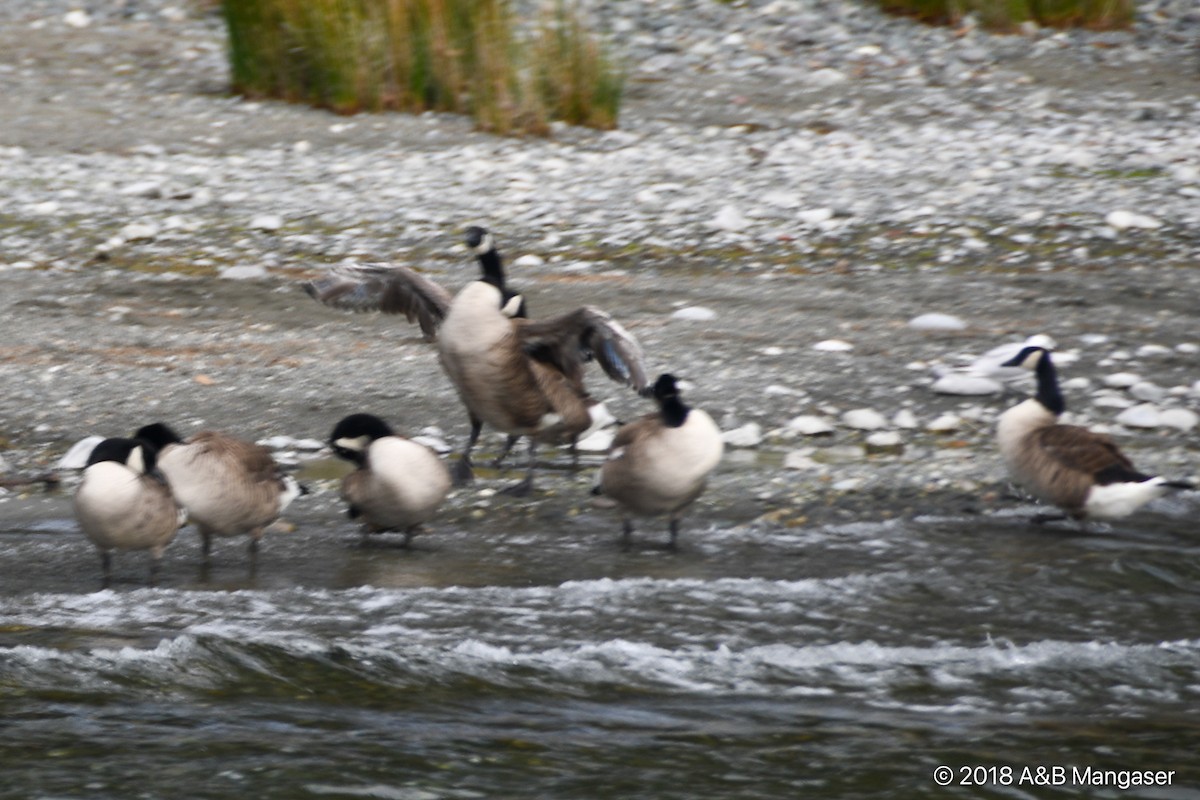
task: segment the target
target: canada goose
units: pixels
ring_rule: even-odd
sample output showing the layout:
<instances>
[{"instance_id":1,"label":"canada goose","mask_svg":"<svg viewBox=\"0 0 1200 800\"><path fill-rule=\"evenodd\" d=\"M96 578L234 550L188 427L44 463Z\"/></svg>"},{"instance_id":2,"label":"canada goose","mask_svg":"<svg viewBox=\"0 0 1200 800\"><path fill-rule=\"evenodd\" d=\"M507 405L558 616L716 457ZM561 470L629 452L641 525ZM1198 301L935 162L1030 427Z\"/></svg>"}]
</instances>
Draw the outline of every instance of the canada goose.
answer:
<instances>
[{"instance_id":1,"label":"canada goose","mask_svg":"<svg viewBox=\"0 0 1200 800\"><path fill-rule=\"evenodd\" d=\"M704 490L708 475L721 459L724 446L720 431L709 415L702 410L690 408L681 399L675 377L664 373L655 382L652 393L660 409L620 428L613 441L606 460L600 469L593 493L610 498L622 507L623 515L623 545L630 545L633 526L629 515L650 516L669 514L670 547L675 548L681 514Z\"/></svg>"},{"instance_id":2,"label":"canada goose","mask_svg":"<svg viewBox=\"0 0 1200 800\"><path fill-rule=\"evenodd\" d=\"M467 409L471 427L469 439L453 471L456 484L468 483L473 477L471 454L485 423L509 435L506 451L519 436L529 436L529 465L525 479L504 491L522 496L532 488L538 442L571 442L590 426L592 401L582 384L585 362L595 359L610 378L640 391L646 386L642 352L636 340L607 313L590 305L537 322L524 318L524 299L508 291L501 260L491 235L481 227L468 228L466 243L478 257L482 277L466 285L451 301L445 291L406 267L338 266L328 275L304 285L309 294L322 303L349 310L400 313L420 324L427 337L436 336L441 363Z\"/></svg>"},{"instance_id":3,"label":"canada goose","mask_svg":"<svg viewBox=\"0 0 1200 800\"><path fill-rule=\"evenodd\" d=\"M1193 488L1191 484L1183 481L1173 481L1139 472L1109 437L1078 426L1059 424L1058 419L1065 409L1050 351L1040 346L1028 346L1002 366L1019 366L1036 371L1037 394L1006 411L998 418L997 441L1003 458L1013 478L1041 500L1059 507L1068 516L1077 520L1122 518L1171 490Z\"/></svg>"},{"instance_id":4,"label":"canada goose","mask_svg":"<svg viewBox=\"0 0 1200 800\"><path fill-rule=\"evenodd\" d=\"M370 414L360 413L347 416L336 425L329 440L335 454L355 464L358 468L343 479L341 495L348 504L348 516L364 520L364 544L369 533L397 530L404 533L407 547L418 527L432 516L445 498L451 487L451 475L439 457L427 447L396 435L384 421Z\"/></svg>"},{"instance_id":5,"label":"canada goose","mask_svg":"<svg viewBox=\"0 0 1200 800\"><path fill-rule=\"evenodd\" d=\"M227 537L248 534L251 538L249 549L252 558L256 557L259 542L267 525L274 521L296 497L306 492L294 479L284 473L266 448L219 432L203 430L184 441L164 423L153 423L138 430L136 436L150 442L159 448L158 465L167 477L173 493L201 534L204 560L208 560L213 536Z\"/></svg>"},{"instance_id":6,"label":"canada goose","mask_svg":"<svg viewBox=\"0 0 1200 800\"><path fill-rule=\"evenodd\" d=\"M111 550L149 550L151 557L150 582L154 581L165 548L174 538L184 519L182 510L173 497L166 480L156 467L154 445L137 439L109 438L96 445L87 460L82 479L74 495L73 502L75 515L84 533L97 547L101 555L104 587L109 585L111 573Z\"/></svg>"}]
</instances>

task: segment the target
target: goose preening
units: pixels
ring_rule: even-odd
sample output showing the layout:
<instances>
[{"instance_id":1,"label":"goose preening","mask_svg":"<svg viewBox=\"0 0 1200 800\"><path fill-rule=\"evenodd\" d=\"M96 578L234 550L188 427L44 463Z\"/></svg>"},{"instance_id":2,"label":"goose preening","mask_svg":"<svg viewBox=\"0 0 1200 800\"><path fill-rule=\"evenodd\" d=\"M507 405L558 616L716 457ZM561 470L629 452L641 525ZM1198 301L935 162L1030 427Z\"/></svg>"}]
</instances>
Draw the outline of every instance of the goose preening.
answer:
<instances>
[{"instance_id":1,"label":"goose preening","mask_svg":"<svg viewBox=\"0 0 1200 800\"><path fill-rule=\"evenodd\" d=\"M153 423L138 430L136 436L150 442L159 449L158 465L166 477L177 500L187 511L189 521L195 524L201 536L204 560L208 561L213 536L226 537L249 535L251 558L255 557L266 527L278 518L293 500L305 491L294 478L283 471L267 448L217 431L200 431L184 441L164 423Z\"/></svg>"},{"instance_id":2,"label":"goose preening","mask_svg":"<svg viewBox=\"0 0 1200 800\"><path fill-rule=\"evenodd\" d=\"M80 483L73 497L74 512L82 530L100 552L105 586L109 584L111 573L111 550L149 550L151 558L150 581L154 581L164 551L185 521L182 510L174 498L166 480L156 467L155 449L152 444L138 439L108 438L96 445L87 460Z\"/></svg>"},{"instance_id":3,"label":"goose preening","mask_svg":"<svg viewBox=\"0 0 1200 800\"><path fill-rule=\"evenodd\" d=\"M653 386L652 393L660 409L620 428L613 441L606 460L600 469L593 493L612 499L621 507L623 528L622 541L625 546L630 545L633 528L631 515L644 516L669 515L670 548L675 548L682 512L702 494L709 474L720 461L724 446L720 430L705 411L688 407L682 400L675 378L669 374L662 374Z\"/></svg>"},{"instance_id":4,"label":"goose preening","mask_svg":"<svg viewBox=\"0 0 1200 800\"><path fill-rule=\"evenodd\" d=\"M1172 490L1195 488L1189 483L1140 473L1109 437L1078 426L1062 424L1057 420L1066 408L1049 349L1028 345L1003 366L1018 366L1035 371L1037 384L1036 395L1005 411L999 418L997 433L999 449L1012 477L1039 499L1060 508L1067 516L1080 520L1121 518Z\"/></svg>"},{"instance_id":5,"label":"goose preening","mask_svg":"<svg viewBox=\"0 0 1200 800\"><path fill-rule=\"evenodd\" d=\"M348 506L348 516L364 522L363 542L370 533L389 531L404 532L406 547L421 525L433 516L451 488L450 474L440 458L428 447L396 435L384 421L370 414L359 413L346 416L335 427L328 441L336 455L355 464L357 469L343 479L341 493Z\"/></svg>"},{"instance_id":6,"label":"goose preening","mask_svg":"<svg viewBox=\"0 0 1200 800\"><path fill-rule=\"evenodd\" d=\"M525 479L504 491L524 495L532 488L538 442L571 443L592 424L592 401L583 382L585 364L594 359L611 379L640 391L646 386L641 348L635 338L606 312L591 305L539 321L524 318L524 300L507 289L502 262L490 233L474 226L467 231L467 244L477 256L482 276L463 287L451 301L445 291L407 267L341 266L304 286L316 300L338 308L399 313L420 324L427 337L437 337L441 363L468 412L471 429L468 441L454 469L454 479L459 485L473 478L471 455L484 423L509 435L506 452L519 436L529 436L529 462Z\"/></svg>"}]
</instances>

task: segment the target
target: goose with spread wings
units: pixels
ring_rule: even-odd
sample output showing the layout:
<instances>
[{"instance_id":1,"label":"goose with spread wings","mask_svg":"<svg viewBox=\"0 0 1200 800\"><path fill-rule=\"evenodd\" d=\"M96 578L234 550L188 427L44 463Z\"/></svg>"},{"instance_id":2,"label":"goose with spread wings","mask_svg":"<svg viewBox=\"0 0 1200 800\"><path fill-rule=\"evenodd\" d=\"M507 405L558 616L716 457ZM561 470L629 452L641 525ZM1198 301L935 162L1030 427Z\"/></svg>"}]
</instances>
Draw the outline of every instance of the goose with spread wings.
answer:
<instances>
[{"instance_id":1,"label":"goose with spread wings","mask_svg":"<svg viewBox=\"0 0 1200 800\"><path fill-rule=\"evenodd\" d=\"M338 266L327 275L305 284L306 291L321 303L348 310L402 314L419 325L426 337L437 341L441 363L468 412L471 428L468 442L454 469L455 482L461 485L473 479L471 453L485 424L510 435L507 448L520 436L529 436L529 462L525 479L504 491L522 496L532 489L539 442L574 442L592 423L591 409L596 405L584 386L585 363L595 360L611 379L641 392L647 387L641 348L636 339L605 311L589 305L543 320L529 320L523 297L507 289L502 262L490 232L476 226L467 230L466 244L477 255L482 274L452 297L436 284L405 266Z\"/></svg>"}]
</instances>

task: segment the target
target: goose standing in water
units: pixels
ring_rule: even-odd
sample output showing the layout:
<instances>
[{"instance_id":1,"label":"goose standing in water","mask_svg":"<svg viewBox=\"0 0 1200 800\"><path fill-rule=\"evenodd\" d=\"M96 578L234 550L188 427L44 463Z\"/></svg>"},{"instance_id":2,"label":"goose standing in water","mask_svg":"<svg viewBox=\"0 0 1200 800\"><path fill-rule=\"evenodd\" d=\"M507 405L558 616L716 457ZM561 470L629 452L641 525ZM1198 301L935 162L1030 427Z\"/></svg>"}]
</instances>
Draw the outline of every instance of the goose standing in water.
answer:
<instances>
[{"instance_id":1,"label":"goose standing in water","mask_svg":"<svg viewBox=\"0 0 1200 800\"><path fill-rule=\"evenodd\" d=\"M651 516L665 514L669 515L670 549L676 546L682 512L704 492L708 475L720 461L724 446L720 430L708 414L683 404L674 376L665 373L657 379L652 391L660 409L618 429L607 458L600 470L592 493L610 498L621 507L623 518L623 545L630 546L633 527L630 515Z\"/></svg>"},{"instance_id":2,"label":"goose standing in water","mask_svg":"<svg viewBox=\"0 0 1200 800\"><path fill-rule=\"evenodd\" d=\"M1140 507L1172 490L1193 488L1190 483L1140 473L1109 437L1082 427L1058 423L1058 417L1066 410L1050 351L1040 346L1028 346L1002 366L1020 366L1035 372L1037 384L1036 395L1005 411L998 420L997 440L1001 454L1012 477L1039 499L1060 508L1064 515L1081 521L1089 519L1116 519L1130 515Z\"/></svg>"},{"instance_id":3,"label":"goose standing in water","mask_svg":"<svg viewBox=\"0 0 1200 800\"><path fill-rule=\"evenodd\" d=\"M175 537L185 518L161 472L156 468L155 449L152 444L135 439L111 438L98 443L92 451L73 499L74 512L82 530L100 551L103 574L103 585L108 587L111 576L111 550L149 550L151 557L150 582L154 583L164 550Z\"/></svg>"},{"instance_id":4,"label":"goose standing in water","mask_svg":"<svg viewBox=\"0 0 1200 800\"><path fill-rule=\"evenodd\" d=\"M364 523L363 544L371 532L398 531L405 533L405 547L422 524L432 517L451 489L451 475L439 457L428 447L396 435L384 421L374 415L359 413L345 417L335 427L328 441L337 455L355 464L358 468L343 479L341 493L348 506L348 514L353 519L361 518Z\"/></svg>"},{"instance_id":5,"label":"goose standing in water","mask_svg":"<svg viewBox=\"0 0 1200 800\"><path fill-rule=\"evenodd\" d=\"M267 526L278 518L293 500L305 491L293 477L284 473L267 448L215 431L200 431L184 441L164 423L153 423L138 430L136 436L150 442L159 449L158 463L179 503L187 510L189 521L195 524L201 535L204 560L208 562L213 537L250 536L249 551L252 559L256 558L259 542Z\"/></svg>"},{"instance_id":6,"label":"goose standing in water","mask_svg":"<svg viewBox=\"0 0 1200 800\"><path fill-rule=\"evenodd\" d=\"M454 469L454 481L460 485L473 479L471 455L484 423L509 435L507 449L520 436L529 436L529 458L526 478L504 491L519 495L528 494L533 484L539 442L573 442L591 426L593 401L583 385L584 364L594 359L611 379L640 391L646 386L641 348L635 339L607 313L591 305L536 322L523 317L525 300L507 289L502 262L491 235L484 228L472 227L467 232L467 245L477 255L481 270L480 278L467 284L451 301L441 288L406 267L342 266L304 286L320 302L347 310L399 313L420 324L427 337L436 336L441 363L468 412L471 429L468 441Z\"/></svg>"}]
</instances>

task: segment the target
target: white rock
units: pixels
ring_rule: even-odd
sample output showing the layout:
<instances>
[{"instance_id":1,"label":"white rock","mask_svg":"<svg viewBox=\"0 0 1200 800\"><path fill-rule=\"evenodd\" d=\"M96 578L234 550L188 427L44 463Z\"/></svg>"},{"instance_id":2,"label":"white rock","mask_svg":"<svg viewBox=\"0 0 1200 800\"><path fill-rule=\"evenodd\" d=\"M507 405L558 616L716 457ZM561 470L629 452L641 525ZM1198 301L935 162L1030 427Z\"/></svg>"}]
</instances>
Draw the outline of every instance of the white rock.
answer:
<instances>
[{"instance_id":1,"label":"white rock","mask_svg":"<svg viewBox=\"0 0 1200 800\"><path fill-rule=\"evenodd\" d=\"M1106 215L1105 221L1108 225L1117 230L1123 230L1132 228L1145 229L1155 229L1163 226L1160 221L1152 217L1124 210L1115 210Z\"/></svg>"},{"instance_id":2,"label":"white rock","mask_svg":"<svg viewBox=\"0 0 1200 800\"><path fill-rule=\"evenodd\" d=\"M324 449L325 443L315 439L297 439L293 437L284 435L277 435L255 441L259 445L274 450L286 450L291 449L315 452Z\"/></svg>"},{"instance_id":3,"label":"white rock","mask_svg":"<svg viewBox=\"0 0 1200 800\"><path fill-rule=\"evenodd\" d=\"M1175 350L1179 353L1189 355L1200 353L1200 345L1193 343L1181 343L1175 346Z\"/></svg>"},{"instance_id":4,"label":"white rock","mask_svg":"<svg viewBox=\"0 0 1200 800\"><path fill-rule=\"evenodd\" d=\"M284 222L281 216L274 214L262 214L254 217L250 223L250 228L267 232L272 232L280 230L283 226Z\"/></svg>"},{"instance_id":5,"label":"white rock","mask_svg":"<svg viewBox=\"0 0 1200 800\"><path fill-rule=\"evenodd\" d=\"M1127 409L1116 417L1116 422L1126 427L1147 428L1155 428L1161 424L1161 416L1157 407L1151 404L1145 403Z\"/></svg>"},{"instance_id":6,"label":"white rock","mask_svg":"<svg viewBox=\"0 0 1200 800\"><path fill-rule=\"evenodd\" d=\"M813 415L800 415L789 421L785 427L802 435L809 436L832 434L835 430L834 426L828 419Z\"/></svg>"},{"instance_id":7,"label":"white rock","mask_svg":"<svg viewBox=\"0 0 1200 800\"><path fill-rule=\"evenodd\" d=\"M1134 401L1126 397L1112 394L1097 394L1092 401L1093 405L1100 408L1113 408L1124 409L1129 408L1135 405Z\"/></svg>"},{"instance_id":8,"label":"white rock","mask_svg":"<svg viewBox=\"0 0 1200 800\"><path fill-rule=\"evenodd\" d=\"M810 456L806 451L790 451L785 456L783 464L785 469L794 470L809 470L820 469L821 465L813 459Z\"/></svg>"},{"instance_id":9,"label":"white rock","mask_svg":"<svg viewBox=\"0 0 1200 800\"><path fill-rule=\"evenodd\" d=\"M119 236L126 241L152 240L157 237L159 230L158 226L152 223L134 222L123 226L119 232Z\"/></svg>"},{"instance_id":10,"label":"white rock","mask_svg":"<svg viewBox=\"0 0 1200 800\"><path fill-rule=\"evenodd\" d=\"M852 343L837 339L829 339L818 342L813 345L813 349L822 352L849 352L855 349Z\"/></svg>"},{"instance_id":11,"label":"white rock","mask_svg":"<svg viewBox=\"0 0 1200 800\"><path fill-rule=\"evenodd\" d=\"M831 87L845 82L850 79L842 72L836 69L830 68L822 68L808 74L807 78L810 83L819 87Z\"/></svg>"},{"instance_id":12,"label":"white rock","mask_svg":"<svg viewBox=\"0 0 1200 800\"><path fill-rule=\"evenodd\" d=\"M218 273L220 278L231 280L256 280L266 278L269 274L266 268L260 265L241 265L222 268Z\"/></svg>"},{"instance_id":13,"label":"white rock","mask_svg":"<svg viewBox=\"0 0 1200 800\"><path fill-rule=\"evenodd\" d=\"M841 420L845 426L859 430L878 430L887 427L887 420L879 413L871 409L861 408L848 411L843 414Z\"/></svg>"},{"instance_id":14,"label":"white rock","mask_svg":"<svg viewBox=\"0 0 1200 800\"><path fill-rule=\"evenodd\" d=\"M522 267L537 267L542 266L545 262L543 258L535 254L525 254L516 259L513 263L515 266Z\"/></svg>"},{"instance_id":15,"label":"white rock","mask_svg":"<svg viewBox=\"0 0 1200 800\"><path fill-rule=\"evenodd\" d=\"M72 10L65 14L63 18L63 22L70 27L80 29L90 26L92 19L88 12L81 10Z\"/></svg>"},{"instance_id":16,"label":"white rock","mask_svg":"<svg viewBox=\"0 0 1200 800\"><path fill-rule=\"evenodd\" d=\"M1135 356L1139 358L1144 358L1165 355L1171 353L1171 348L1156 344L1148 344L1140 347L1135 351Z\"/></svg>"},{"instance_id":17,"label":"white rock","mask_svg":"<svg viewBox=\"0 0 1200 800\"><path fill-rule=\"evenodd\" d=\"M967 328L966 322L956 316L939 313L927 313L918 316L909 321L908 326L916 330L935 331L959 331Z\"/></svg>"},{"instance_id":18,"label":"white rock","mask_svg":"<svg viewBox=\"0 0 1200 800\"><path fill-rule=\"evenodd\" d=\"M834 214L833 209L825 207L800 211L797 216L800 222L809 225L818 225L833 218Z\"/></svg>"},{"instance_id":19,"label":"white rock","mask_svg":"<svg viewBox=\"0 0 1200 800\"><path fill-rule=\"evenodd\" d=\"M1200 422L1200 415L1186 408L1169 408L1159 413L1159 425L1174 428L1185 432L1194 429Z\"/></svg>"},{"instance_id":20,"label":"white rock","mask_svg":"<svg viewBox=\"0 0 1200 800\"><path fill-rule=\"evenodd\" d=\"M677 310L670 315L672 319L691 321L708 321L716 318L716 312L706 307L700 306L689 306Z\"/></svg>"},{"instance_id":21,"label":"white rock","mask_svg":"<svg viewBox=\"0 0 1200 800\"><path fill-rule=\"evenodd\" d=\"M953 372L942 376L931 386L935 393L959 396L979 396L1003 393L1004 388L1003 384L990 378Z\"/></svg>"},{"instance_id":22,"label":"white rock","mask_svg":"<svg viewBox=\"0 0 1200 800\"><path fill-rule=\"evenodd\" d=\"M877 431L867 436L865 444L868 453L896 453L902 451L904 443L902 436L894 431Z\"/></svg>"},{"instance_id":23,"label":"white rock","mask_svg":"<svg viewBox=\"0 0 1200 800\"><path fill-rule=\"evenodd\" d=\"M93 450L100 442L104 441L104 436L92 435L84 438L75 443L59 460L56 465L56 469L65 470L73 470L82 469L87 465L87 461Z\"/></svg>"},{"instance_id":24,"label":"white rock","mask_svg":"<svg viewBox=\"0 0 1200 800\"><path fill-rule=\"evenodd\" d=\"M724 432L722 436L724 442L731 447L738 448L753 448L761 444L763 440L761 427L758 423L750 422L732 430Z\"/></svg>"},{"instance_id":25,"label":"white rock","mask_svg":"<svg viewBox=\"0 0 1200 800\"><path fill-rule=\"evenodd\" d=\"M710 222L710 226L716 229L734 233L742 231L749 227L750 223L736 207L731 205L727 205L722 207L716 215Z\"/></svg>"},{"instance_id":26,"label":"white rock","mask_svg":"<svg viewBox=\"0 0 1200 800\"><path fill-rule=\"evenodd\" d=\"M1082 376L1078 376L1061 382L1061 388L1070 391L1085 391L1090 389L1092 384L1090 379Z\"/></svg>"},{"instance_id":27,"label":"white rock","mask_svg":"<svg viewBox=\"0 0 1200 800\"><path fill-rule=\"evenodd\" d=\"M915 429L920 425L914 413L908 409L902 409L893 416L892 425L897 428L911 430Z\"/></svg>"},{"instance_id":28,"label":"white rock","mask_svg":"<svg viewBox=\"0 0 1200 800\"><path fill-rule=\"evenodd\" d=\"M1104 385L1111 388L1118 388L1127 389L1142 381L1137 374L1125 372L1109 374L1103 378Z\"/></svg>"},{"instance_id":29,"label":"white rock","mask_svg":"<svg viewBox=\"0 0 1200 800\"><path fill-rule=\"evenodd\" d=\"M934 419L926 426L926 430L933 433L947 433L959 430L963 424L962 418L954 414L943 414Z\"/></svg>"},{"instance_id":30,"label":"white rock","mask_svg":"<svg viewBox=\"0 0 1200 800\"><path fill-rule=\"evenodd\" d=\"M805 392L789 387L776 384L770 384L764 390L764 394L771 396L802 396Z\"/></svg>"},{"instance_id":31,"label":"white rock","mask_svg":"<svg viewBox=\"0 0 1200 800\"><path fill-rule=\"evenodd\" d=\"M1150 403L1160 403L1166 398L1167 394L1166 390L1156 384L1146 381L1142 381L1129 388L1129 392L1135 399Z\"/></svg>"}]
</instances>

